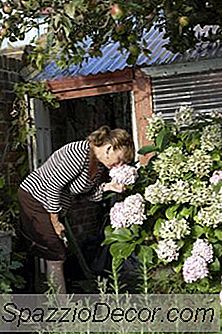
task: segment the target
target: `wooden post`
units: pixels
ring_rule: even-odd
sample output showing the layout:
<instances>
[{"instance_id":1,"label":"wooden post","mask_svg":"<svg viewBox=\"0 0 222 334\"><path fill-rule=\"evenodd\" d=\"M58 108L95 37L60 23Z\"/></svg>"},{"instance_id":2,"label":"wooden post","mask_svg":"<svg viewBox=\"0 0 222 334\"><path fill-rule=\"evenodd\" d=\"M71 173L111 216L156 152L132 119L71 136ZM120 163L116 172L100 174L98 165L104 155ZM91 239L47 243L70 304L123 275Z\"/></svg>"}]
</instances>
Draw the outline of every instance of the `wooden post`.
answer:
<instances>
[{"instance_id":1,"label":"wooden post","mask_svg":"<svg viewBox=\"0 0 222 334\"><path fill-rule=\"evenodd\" d=\"M135 77L133 81L133 88L134 104L136 121L137 129L138 142L139 148L145 145L149 144L149 143L146 137L146 127L148 123L146 118L152 116L152 97L151 82L150 77L146 76L140 69L135 69ZM141 164L145 164L148 160L150 155L148 154L144 156L140 156L139 160L140 160Z\"/></svg>"}]
</instances>

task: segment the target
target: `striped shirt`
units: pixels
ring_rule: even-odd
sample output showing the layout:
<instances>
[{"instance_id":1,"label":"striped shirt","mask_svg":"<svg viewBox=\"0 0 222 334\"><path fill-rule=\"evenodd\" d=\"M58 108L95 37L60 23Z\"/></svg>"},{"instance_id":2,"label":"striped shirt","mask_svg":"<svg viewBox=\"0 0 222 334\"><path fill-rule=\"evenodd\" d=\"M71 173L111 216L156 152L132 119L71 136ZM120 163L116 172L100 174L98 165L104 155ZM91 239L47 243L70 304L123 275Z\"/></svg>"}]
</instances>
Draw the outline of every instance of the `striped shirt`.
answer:
<instances>
[{"instance_id":1,"label":"striped shirt","mask_svg":"<svg viewBox=\"0 0 222 334\"><path fill-rule=\"evenodd\" d=\"M62 147L53 153L43 165L36 170L29 174L21 184L20 187L31 194L36 199L43 204L44 208L49 212L58 212L62 209L67 209L71 204L71 199L72 195L82 194L86 193L91 200L98 201L102 199L104 175L105 167L100 163L98 169L96 176L91 180L90 177L89 165L90 161L90 148L89 141L82 141L72 142Z\"/></svg>"}]
</instances>

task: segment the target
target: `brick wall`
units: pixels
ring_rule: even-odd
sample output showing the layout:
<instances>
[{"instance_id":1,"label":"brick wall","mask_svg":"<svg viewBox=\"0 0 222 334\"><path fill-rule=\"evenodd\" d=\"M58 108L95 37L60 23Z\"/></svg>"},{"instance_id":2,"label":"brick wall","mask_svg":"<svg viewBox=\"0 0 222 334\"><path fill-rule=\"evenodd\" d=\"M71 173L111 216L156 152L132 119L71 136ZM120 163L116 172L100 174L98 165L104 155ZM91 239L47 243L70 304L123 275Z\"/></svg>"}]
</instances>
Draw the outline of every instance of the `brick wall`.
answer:
<instances>
[{"instance_id":1,"label":"brick wall","mask_svg":"<svg viewBox=\"0 0 222 334\"><path fill-rule=\"evenodd\" d=\"M14 84L20 80L19 72L21 65L21 61L17 59L11 58L4 55L0 55L0 161L1 167L3 167L7 174L7 170L10 169L10 165L13 164L16 158L16 152L10 152L10 145L8 136L11 123L11 118L10 114L12 109L13 102L15 98L15 93L13 92ZM4 163L4 166L1 165Z\"/></svg>"}]
</instances>

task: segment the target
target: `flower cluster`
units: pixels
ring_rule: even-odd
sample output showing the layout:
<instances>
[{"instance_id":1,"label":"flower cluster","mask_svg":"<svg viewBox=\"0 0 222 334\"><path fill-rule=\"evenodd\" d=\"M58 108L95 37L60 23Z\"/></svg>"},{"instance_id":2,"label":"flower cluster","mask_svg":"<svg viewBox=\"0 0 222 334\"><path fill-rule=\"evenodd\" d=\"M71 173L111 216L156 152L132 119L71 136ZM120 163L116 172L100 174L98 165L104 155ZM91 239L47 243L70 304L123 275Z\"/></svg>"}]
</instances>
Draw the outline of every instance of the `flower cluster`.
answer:
<instances>
[{"instance_id":1,"label":"flower cluster","mask_svg":"<svg viewBox=\"0 0 222 334\"><path fill-rule=\"evenodd\" d=\"M198 177L208 176L210 172L213 162L211 156L203 151L197 148L189 158L187 162L187 169L193 172Z\"/></svg>"},{"instance_id":2,"label":"flower cluster","mask_svg":"<svg viewBox=\"0 0 222 334\"><path fill-rule=\"evenodd\" d=\"M209 184L205 181L193 180L195 181L191 181L191 191L190 204L197 207L200 206L207 205L211 205L212 201L212 200L214 197L213 189L211 185L207 185Z\"/></svg>"},{"instance_id":3,"label":"flower cluster","mask_svg":"<svg viewBox=\"0 0 222 334\"><path fill-rule=\"evenodd\" d=\"M179 128L189 126L193 124L196 116L195 112L193 108L189 106L179 106L181 107L177 110L176 110L174 118L175 122L175 125L177 126L178 130Z\"/></svg>"},{"instance_id":4,"label":"flower cluster","mask_svg":"<svg viewBox=\"0 0 222 334\"><path fill-rule=\"evenodd\" d=\"M172 180L174 180L180 178L187 170L187 159L184 155L181 148L177 147L169 147L159 154L157 158L153 163L154 169L159 175L159 179L163 181Z\"/></svg>"},{"instance_id":5,"label":"flower cluster","mask_svg":"<svg viewBox=\"0 0 222 334\"><path fill-rule=\"evenodd\" d=\"M175 241L171 239L165 239L159 241L156 251L157 254L159 259L164 261L168 263L172 261L177 260L179 256L179 247Z\"/></svg>"},{"instance_id":6,"label":"flower cluster","mask_svg":"<svg viewBox=\"0 0 222 334\"><path fill-rule=\"evenodd\" d=\"M170 191L171 189L171 195L172 201L177 202L175 203L180 203L184 204L185 203L189 203L189 200L190 202L192 198L192 194L190 185L188 181L180 180L176 180L171 186Z\"/></svg>"},{"instance_id":7,"label":"flower cluster","mask_svg":"<svg viewBox=\"0 0 222 334\"><path fill-rule=\"evenodd\" d=\"M197 214L194 218L195 222L199 224L200 225L208 227L216 228L220 225L222 224L222 206L221 202L213 204L211 206L201 207Z\"/></svg>"},{"instance_id":8,"label":"flower cluster","mask_svg":"<svg viewBox=\"0 0 222 334\"><path fill-rule=\"evenodd\" d=\"M128 227L136 224L136 236L132 234L132 240L136 240L136 244L143 247L138 247L139 257L146 251L149 258L150 269L159 273L166 264L168 270L172 266L175 270L175 279L177 283L181 280L190 284L197 282L192 286L180 285L182 290L206 292L206 287L211 291L221 291L220 281L221 271L221 254L220 245L222 238L222 119L222 113L207 114L195 113L191 106L182 106L176 111L174 122L164 120L160 114L153 116L147 127L147 138L153 141L153 145L149 145L140 152L153 151L152 157L148 162L148 166L141 166L134 186L129 189L134 195L126 197L124 201L115 204L110 213L112 228ZM206 283L198 285L199 280L205 278ZM130 234L127 234L127 247L129 244ZM116 247L116 256L118 257L118 247ZM110 242L114 242L115 234ZM121 233L129 232L125 230ZM154 257L150 257L151 252Z\"/></svg>"},{"instance_id":9,"label":"flower cluster","mask_svg":"<svg viewBox=\"0 0 222 334\"><path fill-rule=\"evenodd\" d=\"M218 184L218 182L222 180L222 171L220 170L215 170L209 180L211 184L215 184L214 185Z\"/></svg>"},{"instance_id":10,"label":"flower cluster","mask_svg":"<svg viewBox=\"0 0 222 334\"><path fill-rule=\"evenodd\" d=\"M184 264L183 269L183 273L184 281L187 283L191 283L208 276L209 272L206 261L200 256L192 256L188 258L187 258Z\"/></svg>"},{"instance_id":11,"label":"flower cluster","mask_svg":"<svg viewBox=\"0 0 222 334\"><path fill-rule=\"evenodd\" d=\"M213 188L203 181L198 181L198 182L190 180L191 181L176 180L172 183L167 182L166 184L158 179L155 183L150 185L145 188L144 198L149 202L153 204L168 204L173 202L185 204L185 203L189 203L194 206L211 205L216 195Z\"/></svg>"},{"instance_id":12,"label":"flower cluster","mask_svg":"<svg viewBox=\"0 0 222 334\"><path fill-rule=\"evenodd\" d=\"M161 224L161 227L159 232L159 236L164 239L169 239L180 240L180 239L185 237L185 236L190 234L190 228L186 219L182 218L183 219L179 219L173 218L175 219L167 220Z\"/></svg>"},{"instance_id":13,"label":"flower cluster","mask_svg":"<svg viewBox=\"0 0 222 334\"><path fill-rule=\"evenodd\" d=\"M211 244L209 244L207 240L199 239L198 238L194 244L193 243L192 255L195 256L200 256L204 258L207 263L211 263L213 260L213 248Z\"/></svg>"},{"instance_id":14,"label":"flower cluster","mask_svg":"<svg viewBox=\"0 0 222 334\"><path fill-rule=\"evenodd\" d=\"M156 183L152 184L147 187L146 187L144 196L146 200L153 204L161 203L161 204L170 202L171 200L171 193L169 187L163 184L158 180L157 179Z\"/></svg>"},{"instance_id":15,"label":"flower cluster","mask_svg":"<svg viewBox=\"0 0 222 334\"><path fill-rule=\"evenodd\" d=\"M162 114L160 113L156 113L158 114L153 114L148 120L149 124L148 125L146 128L146 136L148 140L154 140L157 136L161 129L163 128L165 123L162 117Z\"/></svg>"},{"instance_id":16,"label":"flower cluster","mask_svg":"<svg viewBox=\"0 0 222 334\"><path fill-rule=\"evenodd\" d=\"M143 224L144 219L146 218L145 213L145 206L143 198L138 192L137 194L126 197L124 201L115 203L113 207L111 208L110 213L111 226L114 228L128 227L135 224L139 225Z\"/></svg>"},{"instance_id":17,"label":"flower cluster","mask_svg":"<svg viewBox=\"0 0 222 334\"><path fill-rule=\"evenodd\" d=\"M188 283L191 283L208 276L209 273L208 264L212 262L213 260L213 248L211 244L209 244L207 240L199 239L198 238L194 244L193 243L193 248L191 254L191 256L187 258L183 266L183 273L184 281Z\"/></svg>"},{"instance_id":18,"label":"flower cluster","mask_svg":"<svg viewBox=\"0 0 222 334\"><path fill-rule=\"evenodd\" d=\"M174 218L174 219L164 221L161 225L159 229L159 236L163 240L159 240L156 252L159 259L164 261L168 263L174 260L177 260L179 256L179 250L180 248L175 240L179 240L190 234L190 228L187 221L183 218L179 219Z\"/></svg>"},{"instance_id":19,"label":"flower cluster","mask_svg":"<svg viewBox=\"0 0 222 334\"><path fill-rule=\"evenodd\" d=\"M136 180L138 176L137 170L135 167L125 164L123 165L118 167L114 167L110 170L109 175L114 183L116 183L128 185L135 183Z\"/></svg>"},{"instance_id":20,"label":"flower cluster","mask_svg":"<svg viewBox=\"0 0 222 334\"><path fill-rule=\"evenodd\" d=\"M214 125L209 125L204 128L201 137L201 150L209 151L213 151L216 148L221 149L222 147L222 132L221 125L219 124L212 124Z\"/></svg>"}]
</instances>

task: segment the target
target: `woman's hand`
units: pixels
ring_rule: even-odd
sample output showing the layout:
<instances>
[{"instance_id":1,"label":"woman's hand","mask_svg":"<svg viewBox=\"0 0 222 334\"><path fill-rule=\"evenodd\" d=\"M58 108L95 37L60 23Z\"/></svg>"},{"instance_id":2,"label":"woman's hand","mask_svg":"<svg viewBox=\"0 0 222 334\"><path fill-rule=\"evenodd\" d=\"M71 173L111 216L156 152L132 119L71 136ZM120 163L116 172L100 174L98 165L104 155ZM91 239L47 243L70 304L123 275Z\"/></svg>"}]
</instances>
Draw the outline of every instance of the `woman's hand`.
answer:
<instances>
[{"instance_id":1,"label":"woman's hand","mask_svg":"<svg viewBox=\"0 0 222 334\"><path fill-rule=\"evenodd\" d=\"M111 183L106 183L104 187L104 191L113 191L119 193L123 192L125 189L125 185L123 184L115 183L109 182Z\"/></svg>"},{"instance_id":2,"label":"woman's hand","mask_svg":"<svg viewBox=\"0 0 222 334\"><path fill-rule=\"evenodd\" d=\"M50 216L51 222L56 233L59 237L60 237L62 233L65 229L63 224L59 222L58 218L58 214L54 213L50 213Z\"/></svg>"}]
</instances>

